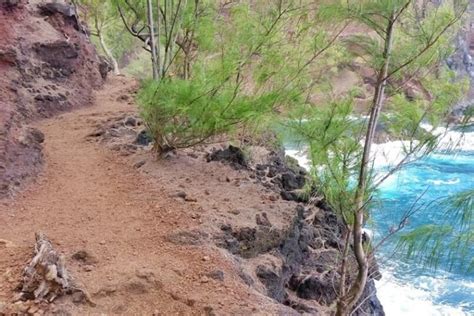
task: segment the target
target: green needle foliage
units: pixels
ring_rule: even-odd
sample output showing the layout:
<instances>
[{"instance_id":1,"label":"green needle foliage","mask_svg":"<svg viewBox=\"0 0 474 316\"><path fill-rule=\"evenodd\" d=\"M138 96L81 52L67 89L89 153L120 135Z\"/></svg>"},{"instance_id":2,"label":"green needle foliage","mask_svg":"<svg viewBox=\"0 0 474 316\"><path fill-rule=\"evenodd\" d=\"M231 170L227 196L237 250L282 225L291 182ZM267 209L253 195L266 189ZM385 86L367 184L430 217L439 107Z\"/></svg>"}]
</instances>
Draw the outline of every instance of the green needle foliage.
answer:
<instances>
[{"instance_id":1,"label":"green needle foliage","mask_svg":"<svg viewBox=\"0 0 474 316\"><path fill-rule=\"evenodd\" d=\"M362 31L344 39L349 51L360 61L360 66L374 73L374 91L368 119L363 121L351 119L351 99L341 98L331 102L327 110L311 110L312 104L304 105L305 109L295 112L300 116L297 123L289 123L305 143L309 144L313 178L316 186L327 201L344 219L351 235L342 254L341 277L336 315L345 315L352 311L362 293L368 278L368 266L372 251L363 245L362 226L367 219L378 185L390 175L411 161L429 153L437 147L438 137L420 127L425 122L437 126L449 112L451 107L462 97L463 84L455 81L449 71L441 66L442 60L452 52L450 44L459 27L467 6L465 1L446 1L441 5L427 4L422 8L423 14L419 15L419 2L407 0L365 0L361 1L337 1L328 5L332 9L340 12L340 18L356 24ZM403 141L405 155L382 177L375 178L374 157L371 151L380 122L393 139ZM358 265L357 277L346 284L346 258L349 254L350 247ZM420 96L407 96L407 85L416 86L422 92ZM406 221L397 226L402 229Z\"/></svg>"},{"instance_id":2,"label":"green needle foliage","mask_svg":"<svg viewBox=\"0 0 474 316\"><path fill-rule=\"evenodd\" d=\"M350 96L344 99L332 102L328 107L309 107L291 117L287 126L295 132L299 141L309 145L309 153L312 166L310 170L312 178L315 183L311 187L316 186L334 210L348 222L353 219L350 215L352 211L353 197L355 193L354 181L359 167L362 148L360 144L361 138L360 134L363 128L362 121L354 119L352 99Z\"/></svg>"},{"instance_id":3,"label":"green needle foliage","mask_svg":"<svg viewBox=\"0 0 474 316\"><path fill-rule=\"evenodd\" d=\"M142 107L142 114L150 133L155 138L155 148L158 153L163 154L171 150L190 147L207 142L214 136L233 132L242 124L255 123L262 118L264 113L269 113L278 96L271 92L253 96L235 96L235 87L230 84L222 87L214 93L208 92L214 88L207 83L196 78L192 80L176 79L172 81L165 81L161 82L151 81L141 90L138 99Z\"/></svg>"},{"instance_id":4,"label":"green needle foliage","mask_svg":"<svg viewBox=\"0 0 474 316\"><path fill-rule=\"evenodd\" d=\"M214 137L222 135L230 136L237 130L253 131L265 128L278 112L287 110L298 104L303 104L317 79L311 73L317 58L328 53L337 35L327 32L321 32L316 37L315 28L309 28L310 18L307 11L316 12L314 8L303 7L299 1L280 1L256 4L249 2L235 3L219 10L225 10L224 14L209 9L205 18L196 29L193 43L196 47L191 66L192 71L144 83L143 87L138 99L142 109L142 113L150 133L155 138L155 148L159 154L175 149L184 148L211 141ZM301 50L295 50L295 43L308 43L301 46Z\"/></svg>"},{"instance_id":5,"label":"green needle foliage","mask_svg":"<svg viewBox=\"0 0 474 316\"><path fill-rule=\"evenodd\" d=\"M439 224L433 225L424 225L402 233L398 245L397 251L407 254L409 258L428 267L437 268L442 267L451 270L463 270L467 273L472 273L474 270L474 258L471 256L474 251L474 190L469 190L443 200L432 207L444 209L444 216Z\"/></svg>"}]
</instances>

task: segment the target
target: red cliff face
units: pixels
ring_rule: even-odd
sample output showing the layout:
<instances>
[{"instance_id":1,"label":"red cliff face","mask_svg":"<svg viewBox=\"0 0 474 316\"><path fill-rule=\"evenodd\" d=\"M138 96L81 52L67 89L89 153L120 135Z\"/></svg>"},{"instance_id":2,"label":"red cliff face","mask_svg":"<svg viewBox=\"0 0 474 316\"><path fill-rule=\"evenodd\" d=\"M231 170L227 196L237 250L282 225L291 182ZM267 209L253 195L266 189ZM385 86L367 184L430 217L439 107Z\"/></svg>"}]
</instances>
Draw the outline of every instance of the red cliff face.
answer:
<instances>
[{"instance_id":1,"label":"red cliff face","mask_svg":"<svg viewBox=\"0 0 474 316\"><path fill-rule=\"evenodd\" d=\"M101 64L84 28L76 18L74 8L68 4L39 1L0 0L0 197L9 194L26 178L38 171L42 163L41 144L43 137L41 132L25 125L36 119L49 117L63 111L90 104L92 100L92 91L103 83L105 75L99 71Z\"/></svg>"}]
</instances>

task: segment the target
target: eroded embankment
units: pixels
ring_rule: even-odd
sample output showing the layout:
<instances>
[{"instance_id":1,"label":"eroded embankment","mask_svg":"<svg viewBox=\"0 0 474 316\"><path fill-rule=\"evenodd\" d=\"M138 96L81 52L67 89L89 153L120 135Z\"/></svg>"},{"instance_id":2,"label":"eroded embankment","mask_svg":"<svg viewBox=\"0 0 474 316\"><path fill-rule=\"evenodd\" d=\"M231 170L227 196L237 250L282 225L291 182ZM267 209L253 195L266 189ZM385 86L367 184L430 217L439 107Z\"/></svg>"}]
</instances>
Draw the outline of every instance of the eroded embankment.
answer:
<instances>
[{"instance_id":1,"label":"eroded embankment","mask_svg":"<svg viewBox=\"0 0 474 316\"><path fill-rule=\"evenodd\" d=\"M7 195L18 188L24 180L40 170L43 159L41 150L44 137L41 132L26 125L34 119L49 117L63 111L86 105L90 105L92 101L92 89L100 87L107 70L105 65L100 63L95 50L89 39L85 29L77 19L73 6L54 1L21 1L0 1L0 178L0 197Z\"/></svg>"}]
</instances>

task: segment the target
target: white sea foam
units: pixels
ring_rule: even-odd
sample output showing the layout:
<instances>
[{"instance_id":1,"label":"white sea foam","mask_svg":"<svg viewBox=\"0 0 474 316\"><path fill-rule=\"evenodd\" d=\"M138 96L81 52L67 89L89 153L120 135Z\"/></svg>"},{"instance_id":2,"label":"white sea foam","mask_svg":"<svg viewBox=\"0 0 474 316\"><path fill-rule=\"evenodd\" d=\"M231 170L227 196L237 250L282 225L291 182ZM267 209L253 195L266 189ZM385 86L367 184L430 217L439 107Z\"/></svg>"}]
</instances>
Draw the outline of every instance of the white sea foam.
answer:
<instances>
[{"instance_id":1,"label":"white sea foam","mask_svg":"<svg viewBox=\"0 0 474 316\"><path fill-rule=\"evenodd\" d=\"M371 149L371 160L372 158L374 168L378 169L384 167L395 166L399 163L405 158L407 150L410 146L410 142L406 141L392 141L387 143L377 144L372 144Z\"/></svg>"},{"instance_id":2,"label":"white sea foam","mask_svg":"<svg viewBox=\"0 0 474 316\"><path fill-rule=\"evenodd\" d=\"M300 166L308 170L310 165L310 162L306 149L297 150L295 149L286 149L285 152L287 155L297 160Z\"/></svg>"},{"instance_id":3,"label":"white sea foam","mask_svg":"<svg viewBox=\"0 0 474 316\"><path fill-rule=\"evenodd\" d=\"M443 127L433 128L430 124L422 123L421 127L434 135L439 136L439 150L453 150L470 151L474 151L474 138L472 132L465 132L461 130L450 129Z\"/></svg>"},{"instance_id":4,"label":"white sea foam","mask_svg":"<svg viewBox=\"0 0 474 316\"><path fill-rule=\"evenodd\" d=\"M405 158L407 150L409 151L410 146L416 146L416 142L411 143L408 141L402 141L398 140L379 144L372 144L371 151L371 158L375 169L380 169L384 167L396 166L399 163ZM474 132L465 133L465 132L439 127L434 129L430 124L422 124L421 127L439 137L439 143L438 150L474 151ZM288 155L297 159L301 166L308 168L310 164L305 147L301 150L295 150L293 149L285 151ZM404 162L416 159L418 157L414 156Z\"/></svg>"},{"instance_id":5,"label":"white sea foam","mask_svg":"<svg viewBox=\"0 0 474 316\"><path fill-rule=\"evenodd\" d=\"M420 316L424 315L435 316L463 316L472 315L471 313L463 311L463 306L451 306L441 303L435 304L437 295L448 287L447 279L426 276L426 277L421 276L416 280L416 284L403 282L401 279L397 279L390 271L384 270L382 273L383 277L381 281L376 281L377 295L383 305L387 316ZM383 170L387 170L387 167L393 166L400 162L404 157L404 149L410 143L401 141L394 141L381 144L375 144L372 149L371 156L374 157L374 166L378 172L378 177L382 176ZM424 129L431 132L435 135L440 136L438 150L474 151L474 132L467 133L441 128L433 129L428 125L423 125ZM453 185L460 182L459 177L446 180L427 180L434 185ZM385 187L391 187L396 185L397 177L391 177L382 185ZM474 287L474 282L467 281L457 285L463 288L470 288ZM420 181L413 175L413 182ZM404 174L404 178L411 175Z\"/></svg>"},{"instance_id":6,"label":"white sea foam","mask_svg":"<svg viewBox=\"0 0 474 316\"><path fill-rule=\"evenodd\" d=\"M438 279L434 278L428 278L424 280L416 287L411 284L407 284L394 277L390 271L381 270L383 277L380 281L376 281L377 295L383 306L387 316L421 316L425 315L430 316L466 316L471 315L462 310L462 306L454 307L447 305L433 303L437 292L443 287L445 282L442 278Z\"/></svg>"},{"instance_id":7,"label":"white sea foam","mask_svg":"<svg viewBox=\"0 0 474 316\"><path fill-rule=\"evenodd\" d=\"M438 186L439 185L452 185L457 184L461 181L460 180L459 178L453 178L455 179L445 180L427 180L427 183L433 184Z\"/></svg>"}]
</instances>

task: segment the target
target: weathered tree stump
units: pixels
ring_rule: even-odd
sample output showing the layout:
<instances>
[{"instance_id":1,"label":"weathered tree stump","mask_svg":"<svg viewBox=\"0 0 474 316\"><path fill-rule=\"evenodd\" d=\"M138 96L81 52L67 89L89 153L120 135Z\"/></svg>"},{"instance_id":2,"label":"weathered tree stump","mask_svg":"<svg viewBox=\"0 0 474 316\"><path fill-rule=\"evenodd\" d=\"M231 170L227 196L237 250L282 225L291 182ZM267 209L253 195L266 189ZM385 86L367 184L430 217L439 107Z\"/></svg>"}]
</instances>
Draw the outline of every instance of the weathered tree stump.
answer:
<instances>
[{"instance_id":1,"label":"weathered tree stump","mask_svg":"<svg viewBox=\"0 0 474 316\"><path fill-rule=\"evenodd\" d=\"M77 303L81 302L86 302L90 304L95 305L91 300L89 295L82 287L78 286L66 269L64 257L57 252L53 247L51 242L43 232L35 233L36 241L34 252L34 256L24 270L21 285L21 292L19 298L21 300L35 300L51 302L58 297L67 294L73 295L73 301Z\"/></svg>"}]
</instances>

